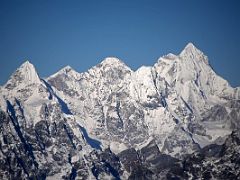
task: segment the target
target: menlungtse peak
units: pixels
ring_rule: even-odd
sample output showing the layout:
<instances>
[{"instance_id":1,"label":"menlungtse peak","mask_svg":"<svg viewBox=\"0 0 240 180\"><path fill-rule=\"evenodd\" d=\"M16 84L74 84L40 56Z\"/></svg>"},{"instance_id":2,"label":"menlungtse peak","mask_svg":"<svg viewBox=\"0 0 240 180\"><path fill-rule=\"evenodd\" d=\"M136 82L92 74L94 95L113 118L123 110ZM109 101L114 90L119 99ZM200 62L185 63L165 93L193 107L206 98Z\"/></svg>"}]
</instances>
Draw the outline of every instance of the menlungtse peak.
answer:
<instances>
[{"instance_id":1,"label":"menlungtse peak","mask_svg":"<svg viewBox=\"0 0 240 180\"><path fill-rule=\"evenodd\" d=\"M29 60L27 60L19 67L29 66L33 66L33 64L31 64Z\"/></svg>"},{"instance_id":2,"label":"menlungtse peak","mask_svg":"<svg viewBox=\"0 0 240 180\"><path fill-rule=\"evenodd\" d=\"M187 53L190 54L188 53L197 54L202 53L197 47L193 45L194 44L190 42L190 43L187 44L180 54L180 56L185 54Z\"/></svg>"},{"instance_id":3,"label":"menlungtse peak","mask_svg":"<svg viewBox=\"0 0 240 180\"><path fill-rule=\"evenodd\" d=\"M4 87L9 88L13 88L22 83L24 83L26 85L30 84L41 83L41 81L35 68L33 64L32 65L29 61L25 61L11 76L7 83L6 83Z\"/></svg>"},{"instance_id":4,"label":"menlungtse peak","mask_svg":"<svg viewBox=\"0 0 240 180\"><path fill-rule=\"evenodd\" d=\"M209 64L209 62L207 56L200 50L190 42L191 43L188 43L179 55L179 56L184 59L199 60L203 60L208 66Z\"/></svg>"},{"instance_id":5,"label":"menlungtse peak","mask_svg":"<svg viewBox=\"0 0 240 180\"><path fill-rule=\"evenodd\" d=\"M197 49L195 45L193 43L189 42L185 47L184 49Z\"/></svg>"}]
</instances>

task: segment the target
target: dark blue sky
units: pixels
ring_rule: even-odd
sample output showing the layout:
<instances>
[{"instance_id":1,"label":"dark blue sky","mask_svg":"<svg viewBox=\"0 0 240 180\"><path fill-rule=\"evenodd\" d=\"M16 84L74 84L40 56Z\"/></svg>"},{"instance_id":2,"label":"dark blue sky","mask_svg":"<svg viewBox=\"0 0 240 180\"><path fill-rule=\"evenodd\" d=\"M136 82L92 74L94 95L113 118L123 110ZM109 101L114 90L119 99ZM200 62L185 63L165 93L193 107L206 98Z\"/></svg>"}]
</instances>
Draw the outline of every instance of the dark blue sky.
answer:
<instances>
[{"instance_id":1,"label":"dark blue sky","mask_svg":"<svg viewBox=\"0 0 240 180\"><path fill-rule=\"evenodd\" d=\"M0 84L4 84L14 70L26 60L30 60L36 67L40 76L45 77L50 75L66 65L70 65L79 72L85 71L98 63L104 58L108 56L115 56L121 59L134 70L143 65L153 65L159 57L170 52L178 54L188 42L192 42L208 56L215 71L229 81L232 86L240 86L240 61L239 57L240 51L240 1L227 0L223 1L219 0L170 0L166 1L156 0L82 0L75 1L70 0L0 0Z\"/></svg>"}]
</instances>

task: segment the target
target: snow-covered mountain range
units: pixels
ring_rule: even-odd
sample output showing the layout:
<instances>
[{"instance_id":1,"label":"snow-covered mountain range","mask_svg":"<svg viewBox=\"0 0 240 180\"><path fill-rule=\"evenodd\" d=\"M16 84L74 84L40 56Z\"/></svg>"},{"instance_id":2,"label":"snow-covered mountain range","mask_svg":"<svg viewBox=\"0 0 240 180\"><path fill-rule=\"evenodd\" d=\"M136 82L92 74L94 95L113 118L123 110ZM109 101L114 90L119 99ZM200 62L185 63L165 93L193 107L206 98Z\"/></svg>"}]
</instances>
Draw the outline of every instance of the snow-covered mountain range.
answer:
<instances>
[{"instance_id":1,"label":"snow-covered mountain range","mask_svg":"<svg viewBox=\"0 0 240 180\"><path fill-rule=\"evenodd\" d=\"M6 179L140 179L202 178L206 177L229 178L226 174L221 172L227 167L236 169L229 177L239 177L240 173L239 161L240 97L240 88L232 88L228 82L216 74L210 65L208 58L190 42L179 55L169 54L160 58L152 67L143 66L134 71L120 60L114 57L109 57L87 71L80 74L68 65L46 79L40 78L34 66L28 60L15 71L5 85L0 87L0 179ZM214 173L209 170L208 163L214 163ZM230 166L226 158L234 156ZM217 165L218 161L222 161L221 167ZM204 174L207 168L208 175ZM211 154L209 151L217 152Z\"/></svg>"}]
</instances>

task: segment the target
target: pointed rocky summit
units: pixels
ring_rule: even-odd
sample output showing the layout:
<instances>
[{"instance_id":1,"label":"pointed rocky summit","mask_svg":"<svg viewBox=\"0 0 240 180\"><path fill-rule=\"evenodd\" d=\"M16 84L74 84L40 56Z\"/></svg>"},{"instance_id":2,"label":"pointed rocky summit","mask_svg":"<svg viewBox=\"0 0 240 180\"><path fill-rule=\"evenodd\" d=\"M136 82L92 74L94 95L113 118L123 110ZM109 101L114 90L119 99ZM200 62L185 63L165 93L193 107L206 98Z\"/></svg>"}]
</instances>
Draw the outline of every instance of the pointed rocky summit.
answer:
<instances>
[{"instance_id":1,"label":"pointed rocky summit","mask_svg":"<svg viewBox=\"0 0 240 180\"><path fill-rule=\"evenodd\" d=\"M195 46L194 45L194 44L190 42L191 43L188 43L179 55L181 58L186 59L195 60L193 59L197 60L195 59L199 60L203 60L208 66L209 64L209 62L207 56L203 55L205 54Z\"/></svg>"},{"instance_id":2,"label":"pointed rocky summit","mask_svg":"<svg viewBox=\"0 0 240 180\"><path fill-rule=\"evenodd\" d=\"M12 89L17 86L21 84L24 84L25 86L31 84L41 83L41 81L35 68L33 64L32 65L29 61L25 61L11 76L7 83L3 86L8 89Z\"/></svg>"}]
</instances>

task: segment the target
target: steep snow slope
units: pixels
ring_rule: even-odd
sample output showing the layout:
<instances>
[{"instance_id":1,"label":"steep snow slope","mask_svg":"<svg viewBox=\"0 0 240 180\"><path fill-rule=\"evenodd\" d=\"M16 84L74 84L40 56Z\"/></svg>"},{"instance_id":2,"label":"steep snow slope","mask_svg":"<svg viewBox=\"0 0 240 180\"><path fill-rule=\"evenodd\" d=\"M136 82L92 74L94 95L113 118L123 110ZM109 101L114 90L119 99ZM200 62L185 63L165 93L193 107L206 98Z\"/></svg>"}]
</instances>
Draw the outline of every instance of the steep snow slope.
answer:
<instances>
[{"instance_id":1,"label":"steep snow slope","mask_svg":"<svg viewBox=\"0 0 240 180\"><path fill-rule=\"evenodd\" d=\"M154 66L156 73L166 81L169 85L178 95L183 100L187 107L192 113L192 122L188 124L188 129L191 133L192 139L202 147L216 140L220 137L230 134L232 130L232 125L235 118L239 119L239 113L233 108L227 108L230 100L236 102L239 100L239 90L230 86L227 81L217 75L213 70L209 64L208 58L190 42L178 56L171 54L160 58L158 62ZM216 118L217 114L215 114L215 118L209 118L214 111L218 111L218 118ZM232 119L230 113L238 114ZM224 110L221 114L219 109Z\"/></svg>"},{"instance_id":2,"label":"steep snow slope","mask_svg":"<svg viewBox=\"0 0 240 180\"><path fill-rule=\"evenodd\" d=\"M66 110L67 104L59 97L54 93L52 87L46 82L38 77L37 73L33 65L27 61L19 68L13 74L8 82L1 89L0 130L0 158L1 164L0 175L1 179L17 179L19 176L24 179L38 178L43 179L49 176L49 178L70 177L74 174L80 173L82 177L94 177L91 171L91 163L83 157L89 154L93 149L87 141L84 133L79 128L79 126L74 117Z\"/></svg>"},{"instance_id":3,"label":"steep snow slope","mask_svg":"<svg viewBox=\"0 0 240 180\"><path fill-rule=\"evenodd\" d=\"M149 141L153 137L159 147L164 153L169 153L173 156L179 157L184 154L191 152L231 133L233 123L230 117L220 117L220 122L212 121L205 121L206 117L219 106L227 109L226 115L230 114L234 109L226 107L230 99L234 101L239 99L238 90L229 86L229 84L215 73L209 64L207 57L190 42L179 55L170 54L161 58L153 67L142 67L134 72L121 61L119 59L111 57L107 58L102 62L85 73L78 73L68 67L68 72L64 69L49 77L47 81L56 89L56 93L66 101L73 114L77 116L78 122L84 126L93 137L99 139L106 148L112 143L120 145L124 147L137 147ZM236 112L237 119L240 113Z\"/></svg>"},{"instance_id":4,"label":"steep snow slope","mask_svg":"<svg viewBox=\"0 0 240 180\"><path fill-rule=\"evenodd\" d=\"M79 78L72 81L72 77L62 71L48 78L47 81L56 88L56 93L68 102L71 112L77 116L78 122L88 130L90 134L96 138L101 139L104 145L108 146L112 143L121 145L123 141L126 146L130 146L146 140L147 135L147 130L144 126L143 119L143 113L141 109L135 106L139 106L135 102L129 95L129 87L132 71L123 62L116 58L110 57L112 58L107 58L102 62L85 73L78 74ZM66 87L61 89L62 84L57 84L56 82L64 80ZM69 94L68 91L72 91L76 88L78 88L76 94Z\"/></svg>"},{"instance_id":5,"label":"steep snow slope","mask_svg":"<svg viewBox=\"0 0 240 180\"><path fill-rule=\"evenodd\" d=\"M200 116L202 111L209 108L213 104L223 103L230 99L239 99L238 90L231 87L228 82L216 74L213 70L210 65L207 57L190 42L178 56L170 55L165 56L159 59L159 61L154 66L158 74L166 80L183 98L189 105L192 109L196 115Z\"/></svg>"}]
</instances>

